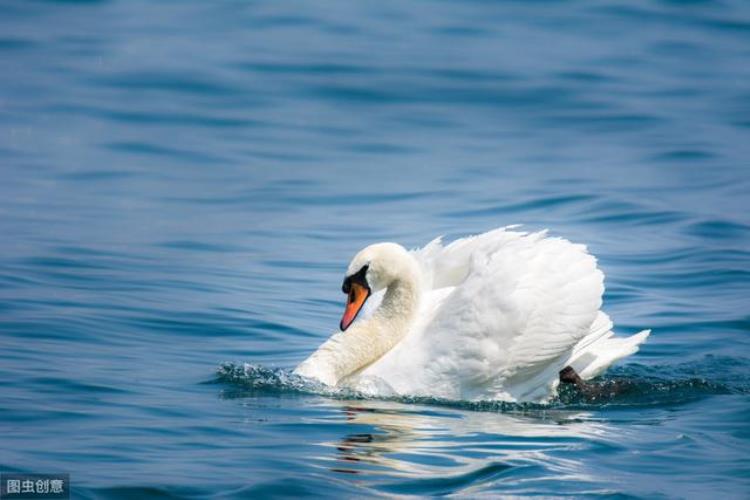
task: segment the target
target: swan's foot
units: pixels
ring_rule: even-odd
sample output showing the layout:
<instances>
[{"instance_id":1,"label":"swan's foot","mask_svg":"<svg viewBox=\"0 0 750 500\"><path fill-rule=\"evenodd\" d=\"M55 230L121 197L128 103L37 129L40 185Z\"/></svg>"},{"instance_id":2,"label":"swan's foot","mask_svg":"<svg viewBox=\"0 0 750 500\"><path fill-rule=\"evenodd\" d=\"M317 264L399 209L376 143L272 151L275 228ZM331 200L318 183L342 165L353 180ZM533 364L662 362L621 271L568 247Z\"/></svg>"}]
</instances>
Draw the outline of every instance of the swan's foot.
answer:
<instances>
[{"instance_id":1,"label":"swan's foot","mask_svg":"<svg viewBox=\"0 0 750 500\"><path fill-rule=\"evenodd\" d=\"M585 397L592 400L602 396L605 392L602 387L584 381L571 365L564 368L559 373L559 379L561 383L575 385L576 389Z\"/></svg>"},{"instance_id":2,"label":"swan's foot","mask_svg":"<svg viewBox=\"0 0 750 500\"><path fill-rule=\"evenodd\" d=\"M608 398L612 398L626 391L628 387L627 383L619 381L615 381L600 383L593 383L585 382L575 370L571 366L567 366L559 372L559 379L562 384L573 384L581 394L590 400L599 400Z\"/></svg>"},{"instance_id":3,"label":"swan's foot","mask_svg":"<svg viewBox=\"0 0 750 500\"><path fill-rule=\"evenodd\" d=\"M567 366L559 372L559 379L561 383L570 384L575 384L578 388L582 388L588 385L583 380L574 369L572 366Z\"/></svg>"}]
</instances>

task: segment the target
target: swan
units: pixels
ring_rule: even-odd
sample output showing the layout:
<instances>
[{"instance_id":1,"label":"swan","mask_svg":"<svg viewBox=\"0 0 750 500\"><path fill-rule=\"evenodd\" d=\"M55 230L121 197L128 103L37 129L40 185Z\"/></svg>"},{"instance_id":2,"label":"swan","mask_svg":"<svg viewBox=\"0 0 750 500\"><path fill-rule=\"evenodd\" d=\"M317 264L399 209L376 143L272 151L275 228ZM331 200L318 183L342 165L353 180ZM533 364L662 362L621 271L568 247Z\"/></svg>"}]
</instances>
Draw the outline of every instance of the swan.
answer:
<instances>
[{"instance_id":1,"label":"swan","mask_svg":"<svg viewBox=\"0 0 750 500\"><path fill-rule=\"evenodd\" d=\"M532 233L514 230L518 226L509 226L443 244L441 236L420 249L410 251L395 242L375 243L358 252L349 264L342 287L348 298L339 330L294 369L294 373L335 388L346 387L377 396L426 396L454 400L489 400L545 402L555 395L561 369L570 365L585 381L598 375L616 361L634 353L650 334L649 329L625 338L613 336L611 319L601 310L604 276L586 247L541 231Z\"/></svg>"}]
</instances>

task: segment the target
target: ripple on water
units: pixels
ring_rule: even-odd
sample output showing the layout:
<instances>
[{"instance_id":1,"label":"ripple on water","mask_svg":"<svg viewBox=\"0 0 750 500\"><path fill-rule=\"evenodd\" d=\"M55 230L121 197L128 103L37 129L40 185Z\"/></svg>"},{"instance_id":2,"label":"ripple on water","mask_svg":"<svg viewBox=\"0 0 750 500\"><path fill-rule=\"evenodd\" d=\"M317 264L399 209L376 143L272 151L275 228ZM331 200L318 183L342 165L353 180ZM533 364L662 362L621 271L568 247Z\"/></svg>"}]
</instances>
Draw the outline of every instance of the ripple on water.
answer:
<instances>
[{"instance_id":1,"label":"ripple on water","mask_svg":"<svg viewBox=\"0 0 750 500\"><path fill-rule=\"evenodd\" d=\"M635 408L645 406L674 406L714 395L731 394L750 394L750 359L708 355L702 359L694 362L663 366L659 365L650 366L635 364L613 368L605 375L594 380L596 395L592 397L582 394L571 386L561 386L560 395L547 404L525 403L511 403L500 401L456 401L420 396L387 397L383 399L405 403L444 406L475 411L514 412L542 411L548 409L596 409L608 406L629 407ZM345 389L334 389L281 368L268 368L261 365L225 363L218 368L215 382L227 385L224 396L230 398L247 396L260 393L302 393L315 394L342 399L372 399L372 396Z\"/></svg>"}]
</instances>

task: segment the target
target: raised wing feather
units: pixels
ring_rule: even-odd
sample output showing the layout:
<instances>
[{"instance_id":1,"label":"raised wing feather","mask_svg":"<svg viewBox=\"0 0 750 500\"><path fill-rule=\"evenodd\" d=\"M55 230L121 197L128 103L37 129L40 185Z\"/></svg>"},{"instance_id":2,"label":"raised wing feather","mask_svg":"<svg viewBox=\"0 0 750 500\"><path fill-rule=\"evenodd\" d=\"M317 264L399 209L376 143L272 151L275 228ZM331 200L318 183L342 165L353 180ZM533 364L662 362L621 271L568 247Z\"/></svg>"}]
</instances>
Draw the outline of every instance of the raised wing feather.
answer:
<instances>
[{"instance_id":1,"label":"raised wing feather","mask_svg":"<svg viewBox=\"0 0 750 500\"><path fill-rule=\"evenodd\" d=\"M457 286L465 281L471 269L473 257L479 253L489 253L510 241L523 237L525 233L511 231L507 230L519 226L509 226L500 228L478 235L457 239L446 246L442 246L442 237L438 237L422 248L413 251L414 256L420 264L424 275L427 281L424 285L429 289L437 289L452 286Z\"/></svg>"},{"instance_id":2,"label":"raised wing feather","mask_svg":"<svg viewBox=\"0 0 750 500\"><path fill-rule=\"evenodd\" d=\"M600 307L603 290L603 274L597 269L595 260L582 245L575 245L563 239L546 237L545 232L529 234L501 229L475 237L458 240L445 247L435 241L415 254L422 264L433 288L450 287L450 294L442 294L440 306L425 327L418 348L424 351L423 384L439 393L463 398L494 397L513 398L513 386L532 379L552 361L570 352L579 340L587 335Z\"/></svg>"}]
</instances>

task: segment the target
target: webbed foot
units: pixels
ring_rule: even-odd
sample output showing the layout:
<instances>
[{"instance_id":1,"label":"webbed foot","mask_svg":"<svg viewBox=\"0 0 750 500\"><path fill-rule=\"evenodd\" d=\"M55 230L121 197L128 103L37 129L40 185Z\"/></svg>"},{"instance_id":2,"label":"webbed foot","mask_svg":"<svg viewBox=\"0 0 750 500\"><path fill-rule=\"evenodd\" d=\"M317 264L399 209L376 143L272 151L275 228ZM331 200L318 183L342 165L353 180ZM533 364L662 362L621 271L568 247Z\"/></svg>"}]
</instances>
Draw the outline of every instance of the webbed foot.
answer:
<instances>
[{"instance_id":1,"label":"webbed foot","mask_svg":"<svg viewBox=\"0 0 750 500\"><path fill-rule=\"evenodd\" d=\"M570 366L567 366L559 372L559 379L561 383L573 384L579 387L587 385L574 369Z\"/></svg>"},{"instance_id":2,"label":"webbed foot","mask_svg":"<svg viewBox=\"0 0 750 500\"><path fill-rule=\"evenodd\" d=\"M614 381L599 383L592 383L584 381L576 371L571 366L567 366L559 372L559 379L562 384L573 384L582 395L591 400L599 400L614 397L626 391L629 386L627 383L620 381Z\"/></svg>"}]
</instances>

